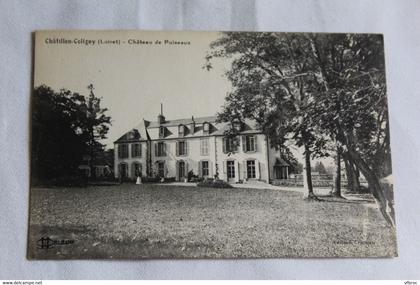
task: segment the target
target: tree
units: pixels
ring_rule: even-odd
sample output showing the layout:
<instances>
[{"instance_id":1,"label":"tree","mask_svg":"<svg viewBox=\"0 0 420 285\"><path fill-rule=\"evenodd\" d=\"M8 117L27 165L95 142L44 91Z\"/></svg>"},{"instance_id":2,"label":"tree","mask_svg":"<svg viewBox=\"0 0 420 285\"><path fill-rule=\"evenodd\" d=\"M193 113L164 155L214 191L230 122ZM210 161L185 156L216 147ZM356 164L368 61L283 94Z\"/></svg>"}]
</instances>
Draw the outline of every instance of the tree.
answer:
<instances>
[{"instance_id":1,"label":"tree","mask_svg":"<svg viewBox=\"0 0 420 285\"><path fill-rule=\"evenodd\" d=\"M93 93L94 88L93 84L88 85L89 95L86 103L82 108L86 113L86 117L84 123L85 124L81 124L83 136L86 144L88 154L90 158L89 161L89 165L91 168L91 163L98 153L102 152L104 145L99 140L105 139L109 128L111 118L104 113L109 110L106 108L101 108L100 104L101 102L101 98L95 96L94 91Z\"/></svg>"},{"instance_id":2,"label":"tree","mask_svg":"<svg viewBox=\"0 0 420 285\"><path fill-rule=\"evenodd\" d=\"M344 163L345 165L345 169L347 177L348 185L348 190L357 193L361 191L360 184L360 174L358 169L351 160L349 160L345 158L343 158Z\"/></svg>"},{"instance_id":3,"label":"tree","mask_svg":"<svg viewBox=\"0 0 420 285\"><path fill-rule=\"evenodd\" d=\"M277 147L284 147L285 140L293 139L297 145L304 147L305 173L304 177L309 197L314 196L311 185L310 164L311 157L330 156L331 150L327 145L332 143L342 158L363 174L383 216L389 224L394 225L394 217L388 213L387 208L393 214L393 201L389 199L380 183L380 178L391 173L388 118L383 49L383 40L380 35L352 34L287 34L265 33L224 33L222 37L211 44L211 51L207 57L207 69L211 68L210 60L215 57L227 57L232 59L232 68L226 75L232 84L233 88L219 117L225 120L236 117L240 120L246 118L255 119L269 137L272 144Z\"/></svg>"},{"instance_id":4,"label":"tree","mask_svg":"<svg viewBox=\"0 0 420 285\"><path fill-rule=\"evenodd\" d=\"M327 171L324 165L321 161L320 161L316 163L314 167L314 172L320 172L318 173L323 175L327 174Z\"/></svg>"},{"instance_id":5,"label":"tree","mask_svg":"<svg viewBox=\"0 0 420 285\"><path fill-rule=\"evenodd\" d=\"M32 130L31 153L31 175L33 184L47 182L60 177L78 176L78 167L81 163L84 155L89 154L93 145L101 145L97 140L105 137L110 122L110 118L102 114L107 110L100 108L99 101L93 95L87 102L84 96L65 89L61 90L57 93L48 86L42 85L34 89L32 101ZM90 102L96 102L94 108L101 116L89 116ZM100 136L93 137L88 133L89 128L99 130Z\"/></svg>"},{"instance_id":6,"label":"tree","mask_svg":"<svg viewBox=\"0 0 420 285\"><path fill-rule=\"evenodd\" d=\"M335 183L335 187L333 192L332 190L332 195L338 197L342 198L341 191L341 160L342 152L340 148L341 147L337 147L336 156L336 164Z\"/></svg>"},{"instance_id":7,"label":"tree","mask_svg":"<svg viewBox=\"0 0 420 285\"><path fill-rule=\"evenodd\" d=\"M392 173L390 156L388 115L387 106L383 46L382 35L363 35L341 34L339 35L313 35L309 36L312 46L313 55L317 62L319 77L323 84L323 88L315 91L317 94L308 109L314 122L330 135L342 152L342 156L349 165L354 164L362 173L368 181L369 189L377 202L380 211L389 224L394 225L394 217L387 211L387 207L393 213L393 202L389 199L380 183L380 178Z\"/></svg>"},{"instance_id":8,"label":"tree","mask_svg":"<svg viewBox=\"0 0 420 285\"><path fill-rule=\"evenodd\" d=\"M257 33L224 33L222 37L211 44L211 50L206 58L207 62L205 68L211 69L211 59L219 57L232 58L232 68L225 74L233 86L233 91L226 97L226 101L222 111L218 114L219 120L229 122L238 121L242 122L247 118L255 120L259 126L269 138L271 146L280 149L288 148L285 144L286 139L293 139L297 145L304 148L304 180L308 199L317 199L313 192L311 170L311 156L316 155L322 156L322 146L325 142L322 136L318 137L317 128L312 128L308 125L310 119L305 111L306 107L311 100L311 91L318 84L311 70L313 62L307 55L310 49L309 41L295 34Z\"/></svg>"}]
</instances>

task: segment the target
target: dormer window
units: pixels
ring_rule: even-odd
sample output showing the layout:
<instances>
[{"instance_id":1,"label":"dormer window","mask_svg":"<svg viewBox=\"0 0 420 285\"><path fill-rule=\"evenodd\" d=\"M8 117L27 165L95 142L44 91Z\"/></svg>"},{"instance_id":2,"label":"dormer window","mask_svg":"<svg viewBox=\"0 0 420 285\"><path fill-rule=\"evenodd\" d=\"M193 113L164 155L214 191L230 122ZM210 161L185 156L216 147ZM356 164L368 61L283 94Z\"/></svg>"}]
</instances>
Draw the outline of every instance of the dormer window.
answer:
<instances>
[{"instance_id":1,"label":"dormer window","mask_svg":"<svg viewBox=\"0 0 420 285\"><path fill-rule=\"evenodd\" d=\"M178 128L178 133L179 137L184 137L185 133L185 126L183 125L179 125Z\"/></svg>"},{"instance_id":2,"label":"dormer window","mask_svg":"<svg viewBox=\"0 0 420 285\"><path fill-rule=\"evenodd\" d=\"M159 126L159 138L164 138L165 136L165 127L161 126L160 128Z\"/></svg>"},{"instance_id":3,"label":"dormer window","mask_svg":"<svg viewBox=\"0 0 420 285\"><path fill-rule=\"evenodd\" d=\"M240 132L242 129L242 123L238 121L234 121L236 122L232 122L232 126L235 131Z\"/></svg>"},{"instance_id":4,"label":"dormer window","mask_svg":"<svg viewBox=\"0 0 420 285\"><path fill-rule=\"evenodd\" d=\"M137 131L134 129L128 133L128 139L131 140L136 139L136 135Z\"/></svg>"},{"instance_id":5,"label":"dormer window","mask_svg":"<svg viewBox=\"0 0 420 285\"><path fill-rule=\"evenodd\" d=\"M203 125L203 130L204 134L209 134L210 130L210 124L207 122L206 121Z\"/></svg>"}]
</instances>

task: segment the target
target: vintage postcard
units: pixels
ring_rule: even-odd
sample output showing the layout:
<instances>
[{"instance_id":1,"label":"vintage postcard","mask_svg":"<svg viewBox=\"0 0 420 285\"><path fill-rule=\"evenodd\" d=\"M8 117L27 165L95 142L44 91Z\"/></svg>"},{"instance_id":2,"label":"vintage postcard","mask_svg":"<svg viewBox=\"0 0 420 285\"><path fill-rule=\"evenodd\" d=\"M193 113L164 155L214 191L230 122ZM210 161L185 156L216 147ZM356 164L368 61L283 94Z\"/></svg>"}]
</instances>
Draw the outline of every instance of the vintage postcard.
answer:
<instances>
[{"instance_id":1,"label":"vintage postcard","mask_svg":"<svg viewBox=\"0 0 420 285\"><path fill-rule=\"evenodd\" d=\"M383 36L379 34L354 34L245 32L56 31L35 32L34 85L31 102L31 172L28 259L233 258L338 257L397 257L396 233Z\"/></svg>"}]
</instances>

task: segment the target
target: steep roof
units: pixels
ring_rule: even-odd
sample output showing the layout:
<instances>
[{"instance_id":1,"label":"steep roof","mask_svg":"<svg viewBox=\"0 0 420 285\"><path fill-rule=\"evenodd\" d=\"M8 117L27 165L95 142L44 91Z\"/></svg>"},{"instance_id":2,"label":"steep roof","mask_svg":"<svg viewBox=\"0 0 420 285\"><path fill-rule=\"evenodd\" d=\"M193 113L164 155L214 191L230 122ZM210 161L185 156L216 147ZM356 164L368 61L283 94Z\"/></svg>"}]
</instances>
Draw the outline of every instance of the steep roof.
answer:
<instances>
[{"instance_id":1,"label":"steep roof","mask_svg":"<svg viewBox=\"0 0 420 285\"><path fill-rule=\"evenodd\" d=\"M131 130L127 132L113 143L130 142L143 141L147 141L148 137L148 135L146 129L146 125L150 122L143 120L141 123L136 126Z\"/></svg>"},{"instance_id":2,"label":"steep roof","mask_svg":"<svg viewBox=\"0 0 420 285\"><path fill-rule=\"evenodd\" d=\"M216 116L208 116L206 117L193 117L186 119L166 120L161 124L155 121L149 121L143 120L143 122L136 126L131 130L127 132L117 140L114 142L117 143L141 141L167 139L179 139L178 128L180 125L184 125L185 129L183 138L187 138L209 136L223 136L226 132L230 130L231 126L229 122L216 123ZM246 119L243 124L241 134L250 134L261 133L255 121ZM210 123L210 130L208 134L204 132L204 123ZM159 131L160 127L165 127L165 135L163 139L159 135ZM192 123L196 124L193 132L192 128Z\"/></svg>"},{"instance_id":3,"label":"steep roof","mask_svg":"<svg viewBox=\"0 0 420 285\"><path fill-rule=\"evenodd\" d=\"M150 122L148 128L157 128L161 126L170 127L172 126L185 125L191 124L193 122L193 118L196 124L202 124L205 122L214 123L216 120L216 116L208 116L206 117L192 117L188 119L164 120L166 121L161 124L160 123L156 121Z\"/></svg>"}]
</instances>

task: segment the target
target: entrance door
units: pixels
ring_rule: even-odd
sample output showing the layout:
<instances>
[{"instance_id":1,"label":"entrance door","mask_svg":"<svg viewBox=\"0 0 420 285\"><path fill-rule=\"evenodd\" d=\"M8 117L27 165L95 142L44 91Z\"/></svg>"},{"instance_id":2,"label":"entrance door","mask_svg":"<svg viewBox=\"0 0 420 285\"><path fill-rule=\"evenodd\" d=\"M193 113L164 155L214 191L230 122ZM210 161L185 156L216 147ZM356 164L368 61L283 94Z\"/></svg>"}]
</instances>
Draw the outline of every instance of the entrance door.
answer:
<instances>
[{"instance_id":1,"label":"entrance door","mask_svg":"<svg viewBox=\"0 0 420 285\"><path fill-rule=\"evenodd\" d=\"M235 179L235 162L233 161L227 161L227 177L228 181L234 181Z\"/></svg>"},{"instance_id":2,"label":"entrance door","mask_svg":"<svg viewBox=\"0 0 420 285\"><path fill-rule=\"evenodd\" d=\"M165 177L165 167L164 162L159 162L158 165L158 176L162 178Z\"/></svg>"},{"instance_id":3,"label":"entrance door","mask_svg":"<svg viewBox=\"0 0 420 285\"><path fill-rule=\"evenodd\" d=\"M179 161L178 164L178 174L179 178L178 176L179 181L183 180L186 176L185 166L185 162L183 161Z\"/></svg>"},{"instance_id":4,"label":"entrance door","mask_svg":"<svg viewBox=\"0 0 420 285\"><path fill-rule=\"evenodd\" d=\"M120 177L123 178L127 178L128 176L128 165L124 163L121 163L119 166Z\"/></svg>"}]
</instances>

